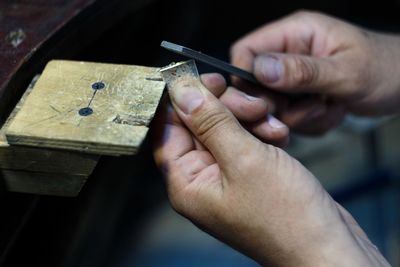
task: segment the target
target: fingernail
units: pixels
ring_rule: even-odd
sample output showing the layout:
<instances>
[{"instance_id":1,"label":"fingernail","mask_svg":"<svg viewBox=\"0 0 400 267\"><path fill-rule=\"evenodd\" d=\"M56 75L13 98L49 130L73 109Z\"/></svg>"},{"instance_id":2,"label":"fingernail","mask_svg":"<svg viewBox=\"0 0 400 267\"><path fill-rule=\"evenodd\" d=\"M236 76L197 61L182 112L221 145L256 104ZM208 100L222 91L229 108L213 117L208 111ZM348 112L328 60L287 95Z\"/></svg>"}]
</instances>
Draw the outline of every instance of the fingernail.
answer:
<instances>
[{"instance_id":1,"label":"fingernail","mask_svg":"<svg viewBox=\"0 0 400 267\"><path fill-rule=\"evenodd\" d=\"M180 110L186 114L190 114L203 103L204 99L204 97L199 88L198 88L194 86L191 85L187 86L179 86L172 88L169 92L171 96L171 100L178 106Z\"/></svg>"},{"instance_id":2,"label":"fingernail","mask_svg":"<svg viewBox=\"0 0 400 267\"><path fill-rule=\"evenodd\" d=\"M249 101L252 101L250 102L258 100L259 98L254 97L246 94L247 93L242 93L241 95L246 99Z\"/></svg>"},{"instance_id":3,"label":"fingernail","mask_svg":"<svg viewBox=\"0 0 400 267\"><path fill-rule=\"evenodd\" d=\"M262 77L266 83L271 83L276 82L282 78L283 72L283 66L282 62L278 58L271 56L261 56L263 57L258 57L255 62L255 70L256 70L260 71Z\"/></svg>"},{"instance_id":4,"label":"fingernail","mask_svg":"<svg viewBox=\"0 0 400 267\"><path fill-rule=\"evenodd\" d=\"M287 127L287 126L280 121L270 114L268 114L267 120L269 124L272 128L276 128L277 129Z\"/></svg>"}]
</instances>

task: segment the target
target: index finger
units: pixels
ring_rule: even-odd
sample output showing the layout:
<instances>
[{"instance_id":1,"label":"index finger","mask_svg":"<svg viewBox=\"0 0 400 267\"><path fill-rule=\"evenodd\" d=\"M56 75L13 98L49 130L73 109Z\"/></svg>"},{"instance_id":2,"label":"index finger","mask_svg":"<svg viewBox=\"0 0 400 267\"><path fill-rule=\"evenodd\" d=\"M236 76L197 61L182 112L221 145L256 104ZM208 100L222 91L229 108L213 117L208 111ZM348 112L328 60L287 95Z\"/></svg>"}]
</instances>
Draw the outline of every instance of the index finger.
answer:
<instances>
[{"instance_id":1,"label":"index finger","mask_svg":"<svg viewBox=\"0 0 400 267\"><path fill-rule=\"evenodd\" d=\"M231 61L233 65L248 71L252 71L254 58L258 55L270 52L286 52L303 54L309 52L313 34L313 27L303 20L300 15L291 15L275 22L269 23L251 32L240 39L231 47Z\"/></svg>"},{"instance_id":2,"label":"index finger","mask_svg":"<svg viewBox=\"0 0 400 267\"><path fill-rule=\"evenodd\" d=\"M231 55L231 63L236 66L245 70L252 72L253 68L253 63L254 59L257 55L261 53L272 52L282 52L284 48L284 39L282 33L278 33L277 28L274 26L278 23L272 23L259 28L252 32L246 35L237 41L232 45L230 53Z\"/></svg>"}]
</instances>

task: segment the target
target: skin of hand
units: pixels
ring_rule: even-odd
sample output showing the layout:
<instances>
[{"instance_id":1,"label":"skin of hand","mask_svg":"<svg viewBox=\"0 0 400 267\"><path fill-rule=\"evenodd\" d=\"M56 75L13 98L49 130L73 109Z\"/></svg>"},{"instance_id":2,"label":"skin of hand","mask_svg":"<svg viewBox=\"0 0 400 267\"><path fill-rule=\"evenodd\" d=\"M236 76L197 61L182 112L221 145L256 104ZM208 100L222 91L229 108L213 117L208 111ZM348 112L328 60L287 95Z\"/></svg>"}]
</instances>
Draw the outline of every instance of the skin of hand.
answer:
<instances>
[{"instance_id":1,"label":"skin of hand","mask_svg":"<svg viewBox=\"0 0 400 267\"><path fill-rule=\"evenodd\" d=\"M398 73L400 66L400 38L393 35L375 33L322 14L311 12L301 11L277 21L265 25L237 41L231 48L231 60L234 65L252 72L263 85L277 91L293 93L310 93L309 97L305 97L298 101L289 101L280 99L276 116L291 128L299 132L311 134L318 134L323 133L340 123L346 111L361 115L382 115L400 112L400 81ZM243 81L235 79L237 87L241 88ZM259 96L265 94L265 88L258 91Z\"/></svg>"},{"instance_id":2,"label":"skin of hand","mask_svg":"<svg viewBox=\"0 0 400 267\"><path fill-rule=\"evenodd\" d=\"M297 161L279 148L261 141L269 138L265 131L261 140L247 130L236 118L244 115L232 105L233 99L246 105L246 98L237 93L236 97L230 96L229 101L217 97L223 89L219 78L208 76L200 81L191 77L182 78L168 91L173 105L166 117L158 116L157 125L163 125L163 130L158 128L154 153L155 161L165 174L168 195L174 209L205 231L251 257L264 266L352 266L390 266L371 243L351 215L336 203L322 187L316 178ZM247 113L255 113L255 106L247 107Z\"/></svg>"}]
</instances>

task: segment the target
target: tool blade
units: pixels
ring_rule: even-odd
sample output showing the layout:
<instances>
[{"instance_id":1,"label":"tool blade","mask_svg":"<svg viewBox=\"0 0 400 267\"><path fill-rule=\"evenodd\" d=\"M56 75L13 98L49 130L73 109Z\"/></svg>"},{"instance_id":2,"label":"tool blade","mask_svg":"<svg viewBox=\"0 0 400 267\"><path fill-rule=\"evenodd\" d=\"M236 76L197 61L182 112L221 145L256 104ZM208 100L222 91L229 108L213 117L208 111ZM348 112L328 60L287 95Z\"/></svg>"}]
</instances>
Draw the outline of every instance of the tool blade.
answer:
<instances>
[{"instance_id":1,"label":"tool blade","mask_svg":"<svg viewBox=\"0 0 400 267\"><path fill-rule=\"evenodd\" d=\"M242 69L236 67L228 63L213 57L207 55L202 53L183 46L166 41L162 41L160 46L168 50L199 61L212 66L218 69L253 83L258 84L256 79L253 74Z\"/></svg>"}]
</instances>

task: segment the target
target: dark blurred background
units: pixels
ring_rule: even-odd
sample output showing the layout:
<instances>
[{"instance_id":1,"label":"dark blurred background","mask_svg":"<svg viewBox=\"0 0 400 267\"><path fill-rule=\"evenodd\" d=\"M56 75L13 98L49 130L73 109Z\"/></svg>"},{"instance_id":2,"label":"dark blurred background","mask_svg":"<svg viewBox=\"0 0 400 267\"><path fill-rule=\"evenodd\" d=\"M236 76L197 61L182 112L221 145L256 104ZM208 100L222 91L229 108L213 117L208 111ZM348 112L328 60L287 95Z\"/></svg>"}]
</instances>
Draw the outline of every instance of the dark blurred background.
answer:
<instances>
[{"instance_id":1,"label":"dark blurred background","mask_svg":"<svg viewBox=\"0 0 400 267\"><path fill-rule=\"evenodd\" d=\"M1 255L1 262L5 266L78 266L86 267L99 266L135 267L140 266L257 266L256 263L197 229L188 221L179 216L169 207L162 178L154 165L151 153L151 141L147 140L140 153L133 157L104 157L78 197L72 198L41 196L2 192L1 210L4 215L2 232L17 230L18 234L7 240L1 240L5 248ZM159 48L160 41L166 40L187 46L229 61L229 47L240 36L269 21L279 18L299 9L317 10L372 29L400 33L400 0L366 1L305 1L242 1L210 0L198 1L182 0L160 1L153 0L138 11L133 11L76 55L67 58L90 61L121 63L152 66L162 66L181 59L177 56ZM288 151L310 169L322 182L335 199L349 210L381 251L394 266L400 266L400 139L400 118L369 119L349 117L340 128L320 138L293 136ZM12 220L14 212L19 206L25 207L29 204L23 219ZM201 72L213 71L213 69L199 64Z\"/></svg>"}]
</instances>

